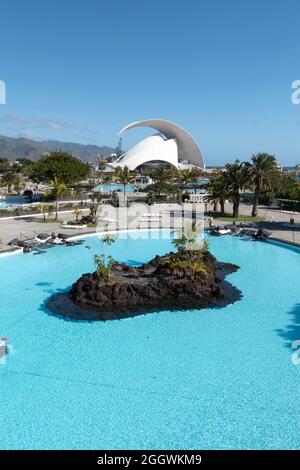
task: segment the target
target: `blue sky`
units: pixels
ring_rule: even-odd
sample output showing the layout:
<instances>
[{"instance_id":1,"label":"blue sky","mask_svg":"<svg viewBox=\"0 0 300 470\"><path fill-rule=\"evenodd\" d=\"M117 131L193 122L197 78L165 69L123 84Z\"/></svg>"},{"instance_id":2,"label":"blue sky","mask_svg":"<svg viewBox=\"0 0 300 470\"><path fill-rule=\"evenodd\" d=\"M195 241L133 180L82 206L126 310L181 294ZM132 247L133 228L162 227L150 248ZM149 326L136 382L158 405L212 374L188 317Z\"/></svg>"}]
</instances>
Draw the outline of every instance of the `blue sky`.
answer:
<instances>
[{"instance_id":1,"label":"blue sky","mask_svg":"<svg viewBox=\"0 0 300 470\"><path fill-rule=\"evenodd\" d=\"M11 0L2 2L0 9L0 79L5 80L7 87L7 105L0 105L0 134L115 146L118 140L117 132L126 124L132 121L150 118L161 118L175 121L191 132L198 142L208 165L219 164L239 158L243 160L260 151L273 152L284 165L300 162L300 107L291 103L291 83L300 78L299 46L300 42L300 4L293 0L284 1L200 0L173 1L169 0L109 0L61 1ZM137 129L129 131L124 137L124 147L128 148L149 131Z\"/></svg>"}]
</instances>

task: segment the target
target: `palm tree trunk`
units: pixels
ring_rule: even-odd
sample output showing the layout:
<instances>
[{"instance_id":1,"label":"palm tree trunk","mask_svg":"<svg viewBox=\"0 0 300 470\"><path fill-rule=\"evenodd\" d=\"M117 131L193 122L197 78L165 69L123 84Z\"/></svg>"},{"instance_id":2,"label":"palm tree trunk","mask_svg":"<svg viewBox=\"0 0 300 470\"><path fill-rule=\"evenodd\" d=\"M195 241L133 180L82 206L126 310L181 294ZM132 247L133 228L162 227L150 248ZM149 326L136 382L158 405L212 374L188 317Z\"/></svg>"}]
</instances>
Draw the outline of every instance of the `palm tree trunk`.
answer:
<instances>
[{"instance_id":1,"label":"palm tree trunk","mask_svg":"<svg viewBox=\"0 0 300 470\"><path fill-rule=\"evenodd\" d=\"M259 188L256 188L254 194L253 204L252 213L252 217L253 217L257 216L258 212L259 196L259 192L260 194Z\"/></svg>"},{"instance_id":2,"label":"palm tree trunk","mask_svg":"<svg viewBox=\"0 0 300 470\"><path fill-rule=\"evenodd\" d=\"M233 204L233 216L234 218L238 218L239 216L239 199L236 199Z\"/></svg>"},{"instance_id":3,"label":"palm tree trunk","mask_svg":"<svg viewBox=\"0 0 300 470\"><path fill-rule=\"evenodd\" d=\"M220 201L220 212L223 217L225 214L225 205L224 201Z\"/></svg>"},{"instance_id":4,"label":"palm tree trunk","mask_svg":"<svg viewBox=\"0 0 300 470\"><path fill-rule=\"evenodd\" d=\"M55 220L58 220L58 212L59 200L59 196L57 193L56 200L56 209Z\"/></svg>"}]
</instances>

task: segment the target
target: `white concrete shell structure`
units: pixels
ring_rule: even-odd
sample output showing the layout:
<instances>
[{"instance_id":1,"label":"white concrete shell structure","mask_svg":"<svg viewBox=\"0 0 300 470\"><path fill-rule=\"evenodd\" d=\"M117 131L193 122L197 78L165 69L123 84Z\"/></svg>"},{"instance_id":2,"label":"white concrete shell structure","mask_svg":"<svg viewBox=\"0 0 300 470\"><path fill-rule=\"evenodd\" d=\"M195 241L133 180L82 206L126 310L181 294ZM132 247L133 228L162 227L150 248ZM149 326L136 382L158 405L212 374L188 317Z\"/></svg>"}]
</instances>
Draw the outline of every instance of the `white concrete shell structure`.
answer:
<instances>
[{"instance_id":1,"label":"white concrete shell structure","mask_svg":"<svg viewBox=\"0 0 300 470\"><path fill-rule=\"evenodd\" d=\"M141 165L155 161L161 161L173 165L178 168L183 168L189 164L204 168L204 163L202 155L196 143L191 135L181 127L174 123L165 120L156 119L134 122L124 127L119 134L136 127L149 127L155 129L159 133L144 139L137 144L130 150L118 158L113 164L114 167L123 167L127 166L130 170L134 170Z\"/></svg>"}]
</instances>

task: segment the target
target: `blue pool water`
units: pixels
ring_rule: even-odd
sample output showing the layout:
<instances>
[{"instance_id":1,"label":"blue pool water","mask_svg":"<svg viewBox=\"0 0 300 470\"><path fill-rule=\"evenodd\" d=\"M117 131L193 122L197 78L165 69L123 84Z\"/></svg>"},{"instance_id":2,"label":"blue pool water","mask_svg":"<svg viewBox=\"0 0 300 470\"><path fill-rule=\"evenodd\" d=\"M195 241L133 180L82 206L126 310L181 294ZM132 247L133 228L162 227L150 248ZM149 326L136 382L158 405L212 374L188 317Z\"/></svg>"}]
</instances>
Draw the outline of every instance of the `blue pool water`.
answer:
<instances>
[{"instance_id":1,"label":"blue pool water","mask_svg":"<svg viewBox=\"0 0 300 470\"><path fill-rule=\"evenodd\" d=\"M24 197L20 196L6 196L0 199L0 209L7 208L8 208L12 206L17 206L22 204L26 204L26 201Z\"/></svg>"},{"instance_id":2,"label":"blue pool water","mask_svg":"<svg viewBox=\"0 0 300 470\"><path fill-rule=\"evenodd\" d=\"M211 249L218 258L239 264L242 268L228 278L243 292L243 300L224 308L156 313L117 321L92 323L69 321L50 315L43 306L46 299L54 293L66 289L83 273L93 269L90 252L83 245L71 247L58 246L41 255L19 255L0 259L0 336L8 337L13 348L5 365L0 365L0 449L42 448L83 449L137 448L148 449L300 448L300 366L293 365L291 359L291 342L300 338L300 252L274 244L246 241L233 236L211 239ZM162 254L170 249L170 240L140 240L120 240L109 249L115 258L133 264L148 260L156 254ZM100 250L97 238L88 238L85 243Z\"/></svg>"},{"instance_id":3,"label":"blue pool water","mask_svg":"<svg viewBox=\"0 0 300 470\"><path fill-rule=\"evenodd\" d=\"M103 184L95 187L94 190L95 191L111 192L114 191L124 191L124 186L121 184ZM130 184L126 186L125 191L131 193L135 191L137 185L133 184ZM194 189L188 189L190 188L186 189L187 192L196 193L203 193L206 191L203 189L198 189L200 188ZM148 185L138 185L142 188Z\"/></svg>"},{"instance_id":4,"label":"blue pool water","mask_svg":"<svg viewBox=\"0 0 300 470\"><path fill-rule=\"evenodd\" d=\"M101 191L105 192L120 191L124 192L124 186L121 184L103 184L96 186L94 189L94 191ZM131 193L136 189L136 185L134 184L130 184L126 186L125 191Z\"/></svg>"}]
</instances>

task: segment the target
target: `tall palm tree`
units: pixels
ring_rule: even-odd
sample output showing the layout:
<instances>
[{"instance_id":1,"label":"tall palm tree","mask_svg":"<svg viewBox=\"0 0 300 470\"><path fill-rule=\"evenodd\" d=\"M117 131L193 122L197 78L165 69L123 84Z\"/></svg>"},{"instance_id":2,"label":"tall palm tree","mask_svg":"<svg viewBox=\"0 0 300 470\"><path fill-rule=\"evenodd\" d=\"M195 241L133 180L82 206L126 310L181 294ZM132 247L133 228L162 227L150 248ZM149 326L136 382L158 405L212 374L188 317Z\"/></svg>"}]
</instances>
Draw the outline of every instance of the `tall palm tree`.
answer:
<instances>
[{"instance_id":1,"label":"tall palm tree","mask_svg":"<svg viewBox=\"0 0 300 470\"><path fill-rule=\"evenodd\" d=\"M98 175L102 183L104 175L104 171L106 167L106 162L101 158L97 158L98 166Z\"/></svg>"},{"instance_id":2,"label":"tall palm tree","mask_svg":"<svg viewBox=\"0 0 300 470\"><path fill-rule=\"evenodd\" d=\"M67 189L65 184L56 177L54 177L54 179L50 182L53 187L52 192L54 194L56 202L55 207L55 220L59 219L58 218L58 215L59 201L62 195L66 193Z\"/></svg>"},{"instance_id":3,"label":"tall palm tree","mask_svg":"<svg viewBox=\"0 0 300 470\"><path fill-rule=\"evenodd\" d=\"M292 173L282 173L278 171L273 173L270 178L270 182L269 184L271 192L280 198L293 199L299 199L299 183L296 178Z\"/></svg>"},{"instance_id":4,"label":"tall palm tree","mask_svg":"<svg viewBox=\"0 0 300 470\"><path fill-rule=\"evenodd\" d=\"M117 177L121 182L123 184L123 188L124 198L125 200L126 192L126 186L131 182L132 178L129 168L126 166L122 167L117 167L115 173Z\"/></svg>"},{"instance_id":5,"label":"tall palm tree","mask_svg":"<svg viewBox=\"0 0 300 470\"><path fill-rule=\"evenodd\" d=\"M207 188L209 194L205 197L206 201L211 202L214 206L214 211L217 211L218 205L220 203L220 214L225 216L225 204L226 200L230 197L226 175L222 171L214 172L210 178L210 182Z\"/></svg>"},{"instance_id":6,"label":"tall palm tree","mask_svg":"<svg viewBox=\"0 0 300 470\"><path fill-rule=\"evenodd\" d=\"M257 216L258 210L259 198L261 191L269 189L274 174L277 170L276 166L277 164L275 156L270 155L266 153L259 153L251 157L251 162L249 166L251 180L254 190L254 195L252 213L253 217Z\"/></svg>"},{"instance_id":7,"label":"tall palm tree","mask_svg":"<svg viewBox=\"0 0 300 470\"><path fill-rule=\"evenodd\" d=\"M250 186L250 175L248 166L244 163L241 163L238 159L232 164L229 163L225 165L225 169L224 176L228 189L228 193L230 198L233 203L233 217L238 219L239 215L239 209L241 194L240 196L240 191Z\"/></svg>"},{"instance_id":8,"label":"tall palm tree","mask_svg":"<svg viewBox=\"0 0 300 470\"><path fill-rule=\"evenodd\" d=\"M48 208L48 212L47 210L48 217L54 216L53 215L54 211L54 207L53 205L49 205Z\"/></svg>"}]
</instances>

